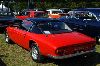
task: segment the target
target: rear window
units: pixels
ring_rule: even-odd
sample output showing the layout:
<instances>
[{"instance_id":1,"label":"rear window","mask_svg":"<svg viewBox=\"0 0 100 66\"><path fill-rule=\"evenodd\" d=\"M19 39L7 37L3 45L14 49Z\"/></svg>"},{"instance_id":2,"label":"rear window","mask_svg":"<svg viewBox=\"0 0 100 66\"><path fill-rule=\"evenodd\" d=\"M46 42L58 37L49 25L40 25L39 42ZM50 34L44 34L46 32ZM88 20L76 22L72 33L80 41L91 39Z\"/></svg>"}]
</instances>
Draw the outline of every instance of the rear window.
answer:
<instances>
[{"instance_id":1,"label":"rear window","mask_svg":"<svg viewBox=\"0 0 100 66\"><path fill-rule=\"evenodd\" d=\"M30 30L29 29L32 25L33 23L31 21L27 21L27 20L23 22L22 25L26 30Z\"/></svg>"},{"instance_id":2,"label":"rear window","mask_svg":"<svg viewBox=\"0 0 100 66\"><path fill-rule=\"evenodd\" d=\"M93 14L86 11L82 12L81 11L79 12L75 12L75 16L76 18L85 19L96 19L94 15Z\"/></svg>"}]
</instances>

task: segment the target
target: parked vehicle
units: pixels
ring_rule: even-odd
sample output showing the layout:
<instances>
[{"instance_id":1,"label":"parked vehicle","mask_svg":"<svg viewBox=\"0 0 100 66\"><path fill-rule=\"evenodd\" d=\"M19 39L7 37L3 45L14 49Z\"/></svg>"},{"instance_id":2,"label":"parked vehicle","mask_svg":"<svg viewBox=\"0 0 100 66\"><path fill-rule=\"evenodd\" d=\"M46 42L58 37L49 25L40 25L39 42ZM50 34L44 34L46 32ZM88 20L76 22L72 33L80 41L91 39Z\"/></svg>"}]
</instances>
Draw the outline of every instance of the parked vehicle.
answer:
<instances>
[{"instance_id":1,"label":"parked vehicle","mask_svg":"<svg viewBox=\"0 0 100 66\"><path fill-rule=\"evenodd\" d=\"M22 20L17 19L12 12L2 11L0 11L0 31L4 31L7 26L11 25L16 22L20 22Z\"/></svg>"},{"instance_id":2,"label":"parked vehicle","mask_svg":"<svg viewBox=\"0 0 100 66\"><path fill-rule=\"evenodd\" d=\"M94 14L88 11L70 11L69 14L69 16L65 16L59 19L62 21L65 21L73 30L78 31L87 35L88 35L92 37L96 37L98 39L96 39L98 43L100 36L100 22Z\"/></svg>"},{"instance_id":3,"label":"parked vehicle","mask_svg":"<svg viewBox=\"0 0 100 66\"><path fill-rule=\"evenodd\" d=\"M67 13L72 10L69 8L60 8L60 11L61 9L63 13Z\"/></svg>"},{"instance_id":4,"label":"parked vehicle","mask_svg":"<svg viewBox=\"0 0 100 66\"><path fill-rule=\"evenodd\" d=\"M20 19L23 20L27 18L36 18L39 17L37 18L42 17L46 14L45 13L44 11L39 11L29 10L25 11L27 10L24 11L15 17Z\"/></svg>"},{"instance_id":5,"label":"parked vehicle","mask_svg":"<svg viewBox=\"0 0 100 66\"><path fill-rule=\"evenodd\" d=\"M61 16L65 16L66 14L67 13L63 13L63 11L59 9L50 9L46 10L48 13L49 18L60 18Z\"/></svg>"},{"instance_id":6,"label":"parked vehicle","mask_svg":"<svg viewBox=\"0 0 100 66\"><path fill-rule=\"evenodd\" d=\"M18 28L11 26L10 26L6 28L5 40L8 44L9 43L12 41L19 45L20 46L30 51L31 53L32 59L35 61L39 62L43 61L44 56L50 57L56 59L60 59L76 56L89 53L90 52L94 52L95 50L95 40L92 38L80 33L72 31L65 23L58 20L46 18L29 18L25 20L24 21L19 28L19 25Z\"/></svg>"},{"instance_id":7,"label":"parked vehicle","mask_svg":"<svg viewBox=\"0 0 100 66\"><path fill-rule=\"evenodd\" d=\"M88 11L94 14L98 19L99 21L100 19L100 8L80 8L78 9L74 9L74 11Z\"/></svg>"}]
</instances>

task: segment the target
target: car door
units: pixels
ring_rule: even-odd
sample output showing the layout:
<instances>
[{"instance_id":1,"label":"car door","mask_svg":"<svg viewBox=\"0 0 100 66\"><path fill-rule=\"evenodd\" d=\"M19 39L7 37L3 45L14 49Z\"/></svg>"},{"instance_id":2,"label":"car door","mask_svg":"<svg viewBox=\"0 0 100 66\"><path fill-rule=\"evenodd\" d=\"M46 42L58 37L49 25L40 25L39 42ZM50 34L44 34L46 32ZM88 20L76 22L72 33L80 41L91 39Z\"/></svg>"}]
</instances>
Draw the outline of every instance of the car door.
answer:
<instances>
[{"instance_id":1,"label":"car door","mask_svg":"<svg viewBox=\"0 0 100 66\"><path fill-rule=\"evenodd\" d=\"M69 20L70 26L71 26L73 30L77 31L82 32L85 30L86 26L86 24L87 22L82 19L79 19L73 18Z\"/></svg>"},{"instance_id":2,"label":"car door","mask_svg":"<svg viewBox=\"0 0 100 66\"><path fill-rule=\"evenodd\" d=\"M78 26L76 23L77 20L74 18L68 17L65 21L64 19L65 22L71 29L76 30L77 30L77 26Z\"/></svg>"},{"instance_id":3,"label":"car door","mask_svg":"<svg viewBox=\"0 0 100 66\"><path fill-rule=\"evenodd\" d=\"M87 25L86 29L87 35L94 36L92 37L99 36L100 36L100 21L98 21L95 19L93 20L89 20L87 21Z\"/></svg>"},{"instance_id":4,"label":"car door","mask_svg":"<svg viewBox=\"0 0 100 66\"><path fill-rule=\"evenodd\" d=\"M28 32L28 30L31 26L32 23L28 21L26 21L22 23L22 27L21 28L17 28L13 27L15 28L9 31L10 33L10 35L13 41L19 45L24 47L23 42L24 41L26 40L24 40ZM11 36L11 34L12 34L12 35Z\"/></svg>"},{"instance_id":5,"label":"car door","mask_svg":"<svg viewBox=\"0 0 100 66\"><path fill-rule=\"evenodd\" d=\"M26 41L24 39L26 35L27 31L25 30L17 29L15 30L16 34L16 39L15 40L18 45L23 46L23 43L21 42Z\"/></svg>"},{"instance_id":6,"label":"car door","mask_svg":"<svg viewBox=\"0 0 100 66\"><path fill-rule=\"evenodd\" d=\"M87 21L86 21L83 19L79 19L76 23L78 29L76 29L80 32L84 33L86 30L87 25Z\"/></svg>"},{"instance_id":7,"label":"car door","mask_svg":"<svg viewBox=\"0 0 100 66\"><path fill-rule=\"evenodd\" d=\"M16 31L17 32L17 36L20 37L17 41L21 46L25 46L23 45L23 41L25 41L25 38L29 32L30 32L28 31L32 25L33 23L31 21L27 21L27 20L23 22L22 27L23 27L22 29L18 29ZM23 29L24 28L24 29Z\"/></svg>"}]
</instances>

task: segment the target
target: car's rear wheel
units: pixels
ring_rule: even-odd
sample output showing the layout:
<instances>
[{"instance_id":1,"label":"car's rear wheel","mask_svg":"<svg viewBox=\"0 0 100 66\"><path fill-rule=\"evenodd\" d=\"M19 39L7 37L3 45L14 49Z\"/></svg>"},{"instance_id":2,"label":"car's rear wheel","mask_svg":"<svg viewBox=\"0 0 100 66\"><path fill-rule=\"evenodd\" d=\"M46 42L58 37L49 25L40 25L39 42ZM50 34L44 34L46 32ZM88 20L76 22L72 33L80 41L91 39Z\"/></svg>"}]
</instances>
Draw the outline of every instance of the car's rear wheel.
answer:
<instances>
[{"instance_id":1,"label":"car's rear wheel","mask_svg":"<svg viewBox=\"0 0 100 66\"><path fill-rule=\"evenodd\" d=\"M37 45L32 44L31 49L31 55L32 59L36 62L40 62L38 63L43 62L44 57L42 56Z\"/></svg>"},{"instance_id":2,"label":"car's rear wheel","mask_svg":"<svg viewBox=\"0 0 100 66\"><path fill-rule=\"evenodd\" d=\"M10 44L14 43L13 42L9 37L8 33L6 31L5 34L5 39L6 43Z\"/></svg>"},{"instance_id":3,"label":"car's rear wheel","mask_svg":"<svg viewBox=\"0 0 100 66\"><path fill-rule=\"evenodd\" d=\"M99 46L100 42L100 37L96 37L96 44L98 44Z\"/></svg>"}]
</instances>

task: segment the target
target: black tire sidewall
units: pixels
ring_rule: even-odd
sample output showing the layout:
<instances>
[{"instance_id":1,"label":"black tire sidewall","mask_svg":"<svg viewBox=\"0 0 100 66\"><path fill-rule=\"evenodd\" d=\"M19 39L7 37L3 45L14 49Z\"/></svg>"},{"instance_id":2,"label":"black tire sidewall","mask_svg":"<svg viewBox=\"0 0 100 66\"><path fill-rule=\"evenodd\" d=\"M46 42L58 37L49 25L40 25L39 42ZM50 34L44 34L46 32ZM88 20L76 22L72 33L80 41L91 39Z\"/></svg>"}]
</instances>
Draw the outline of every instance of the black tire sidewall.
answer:
<instances>
[{"instance_id":1,"label":"black tire sidewall","mask_svg":"<svg viewBox=\"0 0 100 66\"><path fill-rule=\"evenodd\" d=\"M96 38L96 44L100 45L100 40L99 42L100 37L98 35Z\"/></svg>"}]
</instances>

